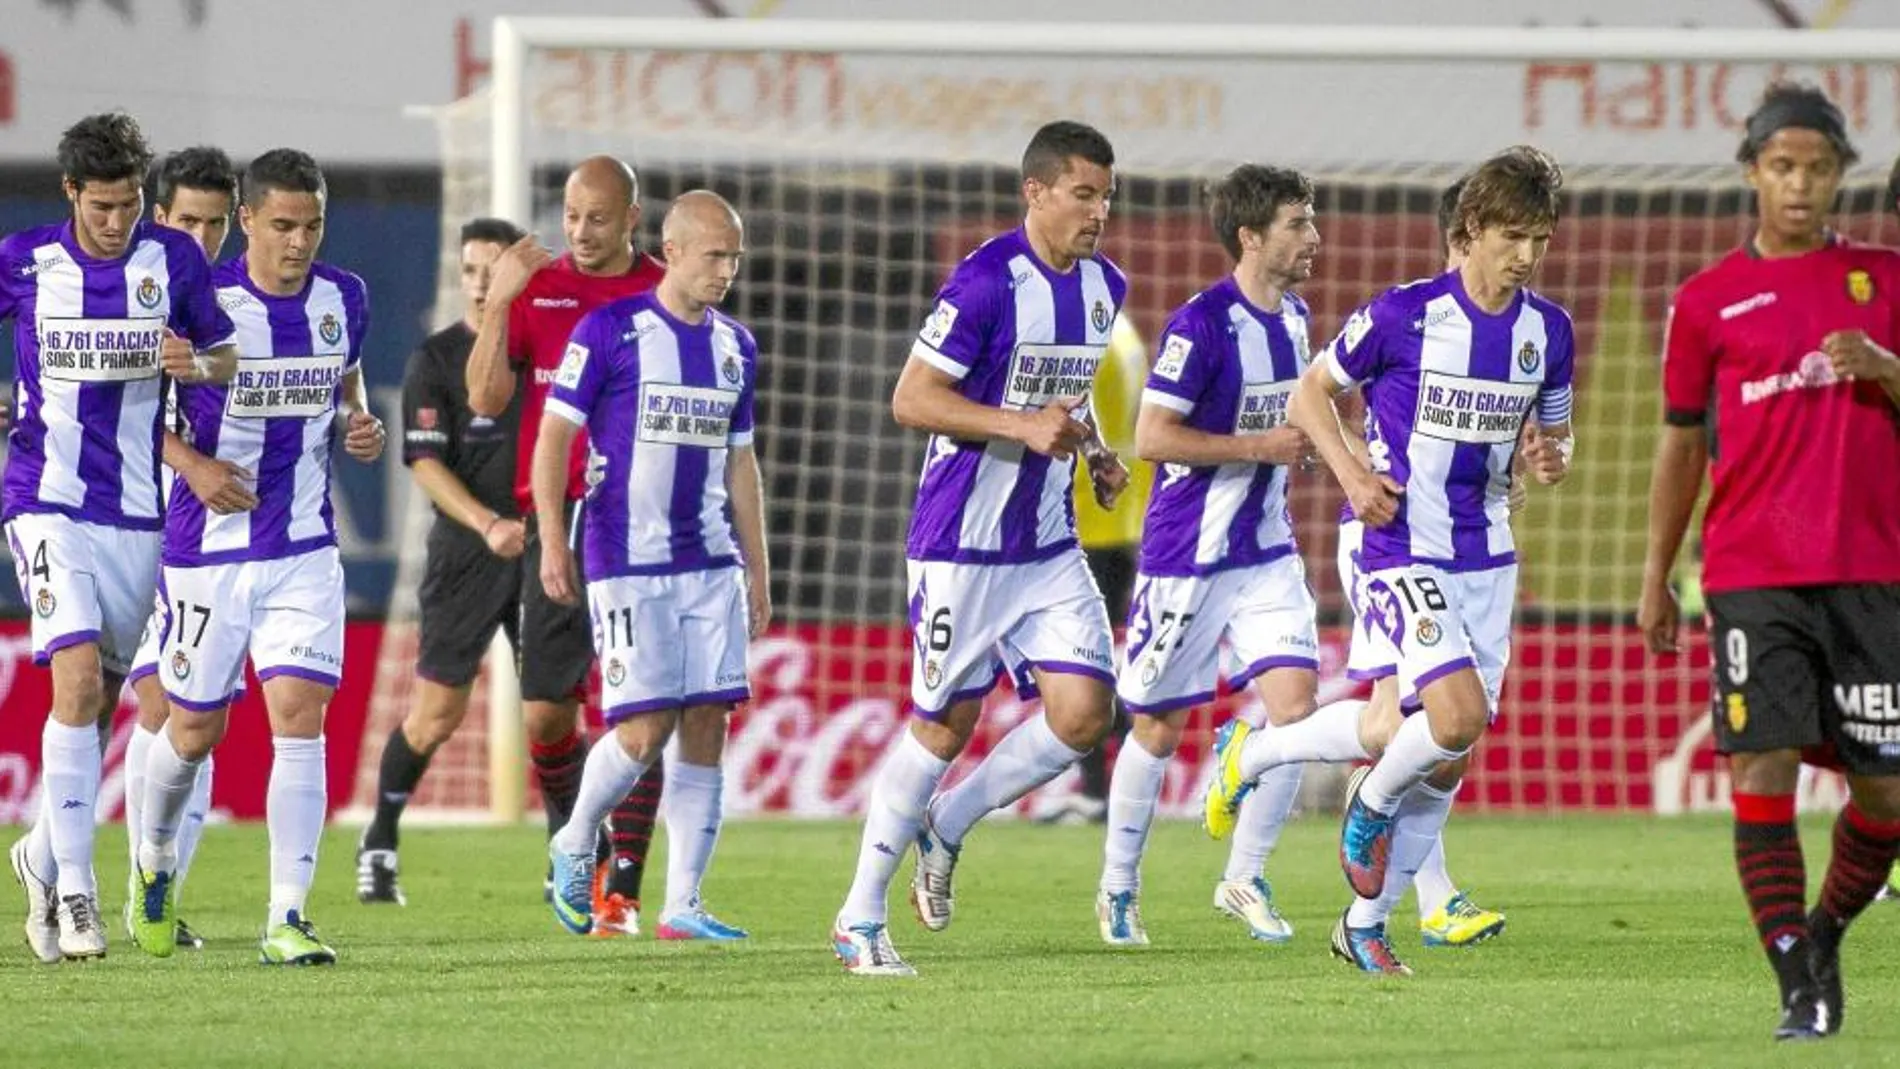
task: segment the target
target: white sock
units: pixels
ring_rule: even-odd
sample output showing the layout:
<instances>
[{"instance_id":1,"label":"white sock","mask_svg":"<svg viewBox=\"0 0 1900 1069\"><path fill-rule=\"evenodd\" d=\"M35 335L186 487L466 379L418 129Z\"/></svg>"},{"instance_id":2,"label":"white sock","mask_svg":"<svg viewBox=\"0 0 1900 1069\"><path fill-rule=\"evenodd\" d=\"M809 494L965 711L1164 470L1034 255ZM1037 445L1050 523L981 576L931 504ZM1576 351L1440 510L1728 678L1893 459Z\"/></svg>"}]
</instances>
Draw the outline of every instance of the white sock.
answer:
<instances>
[{"instance_id":1,"label":"white sock","mask_svg":"<svg viewBox=\"0 0 1900 1069\"><path fill-rule=\"evenodd\" d=\"M1449 791L1421 790L1414 792L1422 806L1429 803L1442 806L1443 812L1439 819L1439 830L1430 849L1418 870L1414 883L1421 921L1443 907L1457 894L1457 889L1450 879L1446 865L1443 840L1443 829L1455 800L1457 787Z\"/></svg>"},{"instance_id":2,"label":"white sock","mask_svg":"<svg viewBox=\"0 0 1900 1069\"><path fill-rule=\"evenodd\" d=\"M1382 756L1362 783L1359 792L1361 801L1376 812L1390 815L1402 799L1438 765L1461 757L1468 749L1454 751L1443 748L1434 740L1426 714L1419 712L1407 717Z\"/></svg>"},{"instance_id":3,"label":"white sock","mask_svg":"<svg viewBox=\"0 0 1900 1069\"><path fill-rule=\"evenodd\" d=\"M291 911L302 915L315 872L319 843L326 819L327 789L324 736L311 739L278 737L273 740L273 763L267 791L267 822L270 845L270 926L285 923ZM196 769L191 780L182 785L187 798L195 785Z\"/></svg>"},{"instance_id":4,"label":"white sock","mask_svg":"<svg viewBox=\"0 0 1900 1069\"><path fill-rule=\"evenodd\" d=\"M1316 761L1329 763L1364 760L1368 755L1360 741L1360 716L1367 702L1348 699L1321 707L1308 717L1289 725L1264 728L1250 735L1243 747L1240 763L1243 780L1256 779L1271 768L1293 763Z\"/></svg>"},{"instance_id":5,"label":"white sock","mask_svg":"<svg viewBox=\"0 0 1900 1069\"><path fill-rule=\"evenodd\" d=\"M620 742L617 733L610 730L608 735L598 740L589 749L575 803L568 822L553 836L552 843L564 854L593 853L602 822L617 804L623 800L646 769L647 764L634 759Z\"/></svg>"},{"instance_id":6,"label":"white sock","mask_svg":"<svg viewBox=\"0 0 1900 1069\"><path fill-rule=\"evenodd\" d=\"M1065 745L1049 726L1046 715L1038 715L1016 727L998 743L968 777L930 805L931 820L940 838L953 848L959 846L970 829L985 815L1011 804L1080 760L1084 754Z\"/></svg>"},{"instance_id":7,"label":"white sock","mask_svg":"<svg viewBox=\"0 0 1900 1069\"><path fill-rule=\"evenodd\" d=\"M1106 895L1138 890L1140 885L1139 869L1156 807L1165 779L1169 758L1153 755L1131 736L1124 741L1113 768L1107 802L1104 867L1100 888Z\"/></svg>"},{"instance_id":8,"label":"white sock","mask_svg":"<svg viewBox=\"0 0 1900 1069\"><path fill-rule=\"evenodd\" d=\"M1348 914L1347 924L1352 927L1364 927L1385 923L1404 894L1412 885L1417 871L1437 840L1448 811L1448 793L1427 784L1421 784L1406 796L1396 812L1389 866L1381 894L1377 899L1356 898Z\"/></svg>"},{"instance_id":9,"label":"white sock","mask_svg":"<svg viewBox=\"0 0 1900 1069\"><path fill-rule=\"evenodd\" d=\"M1230 853L1223 879L1229 881L1249 881L1262 875L1265 863L1278 841L1298 794L1305 765L1297 762L1272 768L1259 778L1256 786L1243 801L1238 812Z\"/></svg>"},{"instance_id":10,"label":"white sock","mask_svg":"<svg viewBox=\"0 0 1900 1069\"><path fill-rule=\"evenodd\" d=\"M139 867L148 873L175 872L177 865L177 839L198 773L208 757L188 762L178 754L170 735L167 731L156 735L146 756L145 795L142 801L137 860Z\"/></svg>"},{"instance_id":11,"label":"white sock","mask_svg":"<svg viewBox=\"0 0 1900 1069\"><path fill-rule=\"evenodd\" d=\"M675 759L668 762L663 800L663 813L668 841L666 900L662 918L696 910L700 905L700 886L716 845L722 818L722 770L718 765L702 766Z\"/></svg>"},{"instance_id":12,"label":"white sock","mask_svg":"<svg viewBox=\"0 0 1900 1069\"><path fill-rule=\"evenodd\" d=\"M158 733L147 730L144 726L135 723L124 752L122 762L124 789L124 823L127 833L128 852L131 861L136 864L142 825L141 815L144 799L147 758Z\"/></svg>"},{"instance_id":13,"label":"white sock","mask_svg":"<svg viewBox=\"0 0 1900 1069\"><path fill-rule=\"evenodd\" d=\"M73 894L96 895L93 865L96 809L101 773L97 726L69 727L48 717L42 734L42 789L49 796L46 812L57 871L57 893L62 897Z\"/></svg>"},{"instance_id":14,"label":"white sock","mask_svg":"<svg viewBox=\"0 0 1900 1069\"><path fill-rule=\"evenodd\" d=\"M208 754L197 770L182 821L178 828L176 840L177 858L173 879L174 904L182 897L182 887L203 834L210 807L214 760L212 755Z\"/></svg>"},{"instance_id":15,"label":"white sock","mask_svg":"<svg viewBox=\"0 0 1900 1069\"><path fill-rule=\"evenodd\" d=\"M40 801L35 820L28 833L27 840L27 857L29 865L34 873L47 882L56 882L58 867L52 851L50 805L50 796L42 783L40 794Z\"/></svg>"},{"instance_id":16,"label":"white sock","mask_svg":"<svg viewBox=\"0 0 1900 1069\"><path fill-rule=\"evenodd\" d=\"M950 764L933 755L906 726L877 774L867 805L864 831L853 881L839 916L842 924L883 923L887 920L887 891L897 868L921 827L927 805Z\"/></svg>"}]
</instances>

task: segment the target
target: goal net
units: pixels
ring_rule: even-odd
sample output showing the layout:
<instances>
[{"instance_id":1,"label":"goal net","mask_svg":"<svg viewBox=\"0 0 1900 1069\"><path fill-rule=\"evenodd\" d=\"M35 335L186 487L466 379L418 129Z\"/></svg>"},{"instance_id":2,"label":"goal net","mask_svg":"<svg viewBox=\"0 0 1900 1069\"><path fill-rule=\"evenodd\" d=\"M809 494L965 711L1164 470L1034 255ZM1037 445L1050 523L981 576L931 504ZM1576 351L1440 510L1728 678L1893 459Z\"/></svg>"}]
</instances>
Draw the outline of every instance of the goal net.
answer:
<instances>
[{"instance_id":1,"label":"goal net","mask_svg":"<svg viewBox=\"0 0 1900 1069\"><path fill-rule=\"evenodd\" d=\"M475 214L507 214L559 247L562 179L574 161L601 152L625 158L641 175L643 249L658 250L658 220L680 191L707 186L730 198L745 218L749 258L727 307L759 335L762 357L758 447L767 480L778 627L754 652L755 700L735 729L729 790L736 810L851 813L904 711L908 653L901 549L924 442L889 418L889 393L936 287L963 253L1021 218L1017 161L1032 130L1057 117L1093 123L1116 143L1118 187L1105 247L1132 279L1126 317L1151 342L1169 311L1229 269L1205 218L1202 184L1242 161L1295 165L1315 179L1323 250L1302 293L1315 310L1314 346L1381 287L1438 272L1443 258L1433 212L1443 186L1488 154L1518 142L1547 148L1566 166L1565 216L1536 286L1571 308L1579 334L1576 467L1564 487L1535 491L1516 523L1523 570L1514 664L1498 730L1483 745L1466 792L1479 807L1684 809L1719 804L1727 788L1707 751L1707 646L1673 663L1647 659L1631 623L1642 563L1648 469L1660 420L1658 356L1666 302L1675 285L1746 237L1752 201L1734 159L1741 119L1774 77L1798 77L1830 90L1868 151L1896 126L1895 67L1895 37L1727 31L1584 31L1118 26L1083 34L1057 26L783 22L751 23L532 18L497 21L492 88L444 109L444 304L454 306L454 230ZM1342 600L1332 561L1339 491L1323 472L1294 478L1291 509L1326 625L1326 696L1344 692ZM484 720L479 717L438 762L417 806L474 804L486 789ZM1839 209L1841 230L1861 240L1893 237L1881 200L1886 160L1869 160L1852 174ZM1242 697L1196 713L1164 804L1189 809L1208 731ZM1032 708L1005 690L985 720L991 738ZM1692 551L1680 577L1691 614L1699 604ZM378 748L394 710L379 707L365 741ZM1812 783L1817 800L1839 784Z\"/></svg>"}]
</instances>

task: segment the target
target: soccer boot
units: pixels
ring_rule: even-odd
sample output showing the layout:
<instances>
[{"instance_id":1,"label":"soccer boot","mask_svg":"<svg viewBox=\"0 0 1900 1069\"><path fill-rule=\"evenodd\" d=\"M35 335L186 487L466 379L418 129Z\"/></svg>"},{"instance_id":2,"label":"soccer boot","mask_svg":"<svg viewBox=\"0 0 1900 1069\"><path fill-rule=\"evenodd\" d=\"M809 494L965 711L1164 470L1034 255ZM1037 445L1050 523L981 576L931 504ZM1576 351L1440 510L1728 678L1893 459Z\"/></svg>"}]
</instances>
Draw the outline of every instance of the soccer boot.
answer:
<instances>
[{"instance_id":1,"label":"soccer boot","mask_svg":"<svg viewBox=\"0 0 1900 1069\"><path fill-rule=\"evenodd\" d=\"M69 961L105 958L107 951L106 935L95 896L86 894L72 894L61 897L56 912L59 927L58 944L62 957Z\"/></svg>"},{"instance_id":2,"label":"soccer boot","mask_svg":"<svg viewBox=\"0 0 1900 1069\"><path fill-rule=\"evenodd\" d=\"M288 912L286 921L268 929L260 940L260 963L269 965L302 966L335 964L337 957L336 952L319 938L312 923L295 910Z\"/></svg>"},{"instance_id":3,"label":"soccer boot","mask_svg":"<svg viewBox=\"0 0 1900 1069\"><path fill-rule=\"evenodd\" d=\"M562 851L550 840L549 851L553 891L550 901L554 914L561 925L573 934L586 935L592 930L592 877L595 867L593 851L569 854Z\"/></svg>"},{"instance_id":4,"label":"soccer boot","mask_svg":"<svg viewBox=\"0 0 1900 1069\"><path fill-rule=\"evenodd\" d=\"M1817 905L1808 918L1810 937L1810 967L1825 1014L1825 1034L1838 1034L1844 1022L1844 992L1840 964L1840 948L1846 927Z\"/></svg>"},{"instance_id":5,"label":"soccer boot","mask_svg":"<svg viewBox=\"0 0 1900 1069\"><path fill-rule=\"evenodd\" d=\"M1383 924L1361 928L1348 927L1346 911L1342 913L1332 933L1331 944L1332 954L1364 972L1384 975L1410 976L1413 972L1396 957L1390 944Z\"/></svg>"},{"instance_id":6,"label":"soccer boot","mask_svg":"<svg viewBox=\"0 0 1900 1069\"><path fill-rule=\"evenodd\" d=\"M1349 885L1359 898L1376 899L1382 892L1389 859L1394 823L1392 815L1378 813L1365 805L1360 798L1360 787L1370 771L1370 765L1356 771L1349 781L1342 825L1339 853L1342 869Z\"/></svg>"},{"instance_id":7,"label":"soccer boot","mask_svg":"<svg viewBox=\"0 0 1900 1069\"><path fill-rule=\"evenodd\" d=\"M1222 840L1231 834L1236 824L1240 805L1254 784L1242 780L1239 761L1244 744L1254 729L1244 721L1236 718L1221 727L1215 737L1216 767L1204 794L1203 826L1214 840Z\"/></svg>"},{"instance_id":8,"label":"soccer boot","mask_svg":"<svg viewBox=\"0 0 1900 1069\"><path fill-rule=\"evenodd\" d=\"M834 953L848 973L859 976L912 977L916 975L915 969L902 960L891 943L886 924L879 922L867 922L846 926L840 918L834 925L832 936Z\"/></svg>"},{"instance_id":9,"label":"soccer boot","mask_svg":"<svg viewBox=\"0 0 1900 1069\"><path fill-rule=\"evenodd\" d=\"M610 869L608 864L596 864L592 892L593 936L598 938L629 937L639 935L639 901L615 891L609 891Z\"/></svg>"},{"instance_id":10,"label":"soccer boot","mask_svg":"<svg viewBox=\"0 0 1900 1069\"><path fill-rule=\"evenodd\" d=\"M1149 940L1142 919L1137 893L1131 890L1114 893L1099 892L1096 902L1096 912L1102 940L1110 946L1131 947L1148 946Z\"/></svg>"},{"instance_id":11,"label":"soccer boot","mask_svg":"<svg viewBox=\"0 0 1900 1069\"><path fill-rule=\"evenodd\" d=\"M359 847L356 857L357 881L357 896L360 903L391 903L399 906L406 905L406 900L398 881L398 856L395 850L367 849Z\"/></svg>"},{"instance_id":12,"label":"soccer boot","mask_svg":"<svg viewBox=\"0 0 1900 1069\"><path fill-rule=\"evenodd\" d=\"M1832 1033L1829 1009L1822 994L1815 987L1798 987L1784 995L1782 1016L1774 1034L1775 1040L1801 1042L1825 1039Z\"/></svg>"},{"instance_id":13,"label":"soccer boot","mask_svg":"<svg viewBox=\"0 0 1900 1069\"><path fill-rule=\"evenodd\" d=\"M171 956L177 948L173 873L167 872L149 873L136 866L132 875L136 894L131 903L131 935L135 945L149 955L162 958Z\"/></svg>"},{"instance_id":14,"label":"soccer boot","mask_svg":"<svg viewBox=\"0 0 1900 1069\"><path fill-rule=\"evenodd\" d=\"M1283 944L1293 939L1293 929L1274 904L1271 886L1264 878L1258 876L1248 881L1226 880L1217 885L1213 899L1213 908L1247 924L1252 939L1275 944Z\"/></svg>"},{"instance_id":15,"label":"soccer boot","mask_svg":"<svg viewBox=\"0 0 1900 1069\"><path fill-rule=\"evenodd\" d=\"M748 938L748 931L721 922L701 907L697 907L662 917L654 932L656 939L670 941L736 941Z\"/></svg>"},{"instance_id":16,"label":"soccer boot","mask_svg":"<svg viewBox=\"0 0 1900 1069\"><path fill-rule=\"evenodd\" d=\"M58 901L54 884L33 871L28 861L27 838L22 836L10 849L10 858L15 876L25 892L27 900L27 912L24 924L25 939L36 957L43 963L52 964L63 960L59 942Z\"/></svg>"},{"instance_id":17,"label":"soccer boot","mask_svg":"<svg viewBox=\"0 0 1900 1069\"><path fill-rule=\"evenodd\" d=\"M945 843L938 835L931 819L927 815L916 837L917 862L910 890L910 900L919 921L930 931L941 931L948 927L952 919L954 904L952 882L961 847Z\"/></svg>"},{"instance_id":18,"label":"soccer boot","mask_svg":"<svg viewBox=\"0 0 1900 1069\"><path fill-rule=\"evenodd\" d=\"M177 948L188 950L202 950L204 946L204 940L181 918L176 921L174 939Z\"/></svg>"},{"instance_id":19,"label":"soccer boot","mask_svg":"<svg viewBox=\"0 0 1900 1069\"><path fill-rule=\"evenodd\" d=\"M1474 946L1502 933L1506 924L1506 917L1503 913L1478 907L1461 892L1457 892L1442 907L1420 922L1422 944L1426 947L1465 947Z\"/></svg>"}]
</instances>

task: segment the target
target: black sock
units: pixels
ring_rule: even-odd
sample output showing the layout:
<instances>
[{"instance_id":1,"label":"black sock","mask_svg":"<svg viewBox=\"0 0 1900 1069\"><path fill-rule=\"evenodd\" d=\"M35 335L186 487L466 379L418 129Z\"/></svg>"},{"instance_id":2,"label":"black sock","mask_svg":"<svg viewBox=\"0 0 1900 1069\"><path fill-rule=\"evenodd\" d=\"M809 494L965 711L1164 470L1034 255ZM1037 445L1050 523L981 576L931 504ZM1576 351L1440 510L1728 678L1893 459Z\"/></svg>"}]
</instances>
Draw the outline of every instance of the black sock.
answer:
<instances>
[{"instance_id":1,"label":"black sock","mask_svg":"<svg viewBox=\"0 0 1900 1069\"><path fill-rule=\"evenodd\" d=\"M391 734L385 746L380 764L375 814L363 835L362 844L364 849L396 850L400 819L412 793L429 765L430 756L414 752L399 725Z\"/></svg>"}]
</instances>

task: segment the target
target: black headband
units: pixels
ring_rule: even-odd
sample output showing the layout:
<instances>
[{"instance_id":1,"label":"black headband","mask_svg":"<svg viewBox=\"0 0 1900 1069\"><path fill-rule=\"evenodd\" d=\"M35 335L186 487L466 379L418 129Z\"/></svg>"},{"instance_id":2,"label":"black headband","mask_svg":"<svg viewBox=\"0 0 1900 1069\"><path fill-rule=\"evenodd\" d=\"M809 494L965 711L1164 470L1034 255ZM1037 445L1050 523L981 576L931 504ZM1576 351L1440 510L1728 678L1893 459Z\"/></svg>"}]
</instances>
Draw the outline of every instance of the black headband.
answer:
<instances>
[{"instance_id":1,"label":"black headband","mask_svg":"<svg viewBox=\"0 0 1900 1069\"><path fill-rule=\"evenodd\" d=\"M1844 115L1838 107L1822 95L1805 93L1772 97L1761 105L1748 119L1740 155L1742 162L1752 161L1764 144L1778 131L1789 128L1814 130L1827 137L1847 163L1859 157L1848 139Z\"/></svg>"}]
</instances>

